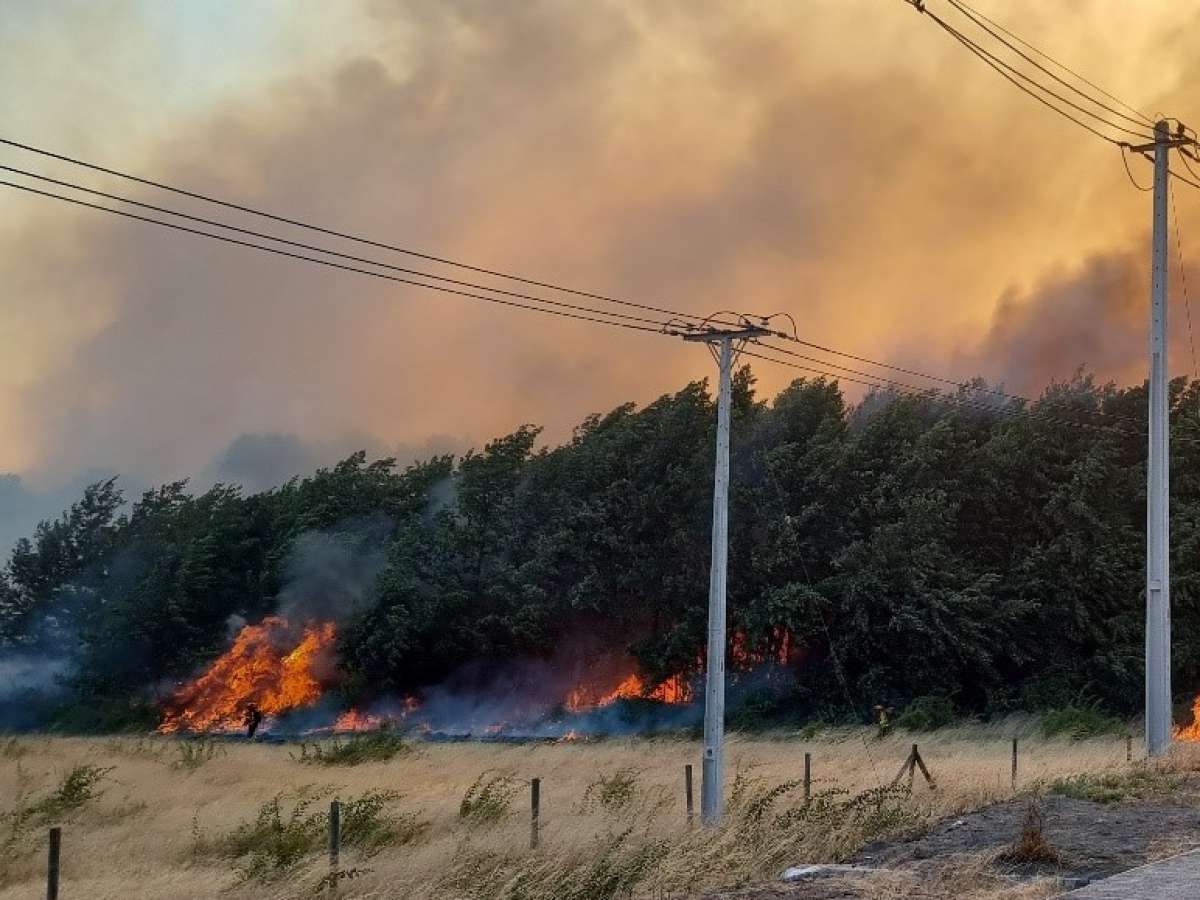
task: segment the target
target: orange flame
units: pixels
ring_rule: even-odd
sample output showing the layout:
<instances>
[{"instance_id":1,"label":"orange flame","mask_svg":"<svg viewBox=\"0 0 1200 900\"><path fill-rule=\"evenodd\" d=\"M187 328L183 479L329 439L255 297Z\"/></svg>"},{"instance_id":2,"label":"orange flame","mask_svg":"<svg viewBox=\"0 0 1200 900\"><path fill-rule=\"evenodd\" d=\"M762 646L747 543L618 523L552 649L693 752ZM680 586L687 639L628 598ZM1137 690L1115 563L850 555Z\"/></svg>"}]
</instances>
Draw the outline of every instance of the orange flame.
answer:
<instances>
[{"instance_id":1,"label":"orange flame","mask_svg":"<svg viewBox=\"0 0 1200 900\"><path fill-rule=\"evenodd\" d=\"M766 648L751 647L746 632L739 629L734 631L730 637L729 658L733 667L743 671L749 671L769 661L773 661L785 666L791 661L793 636L785 626L772 626Z\"/></svg>"},{"instance_id":2,"label":"orange flame","mask_svg":"<svg viewBox=\"0 0 1200 900\"><path fill-rule=\"evenodd\" d=\"M314 703L323 691L317 674L331 650L336 634L333 622L307 623L297 643L284 617L266 617L258 624L243 627L228 650L209 666L207 670L174 693L158 731L164 733L180 731L236 730L242 727L247 704L255 703L264 715L273 715ZM289 643L291 650L283 650Z\"/></svg>"},{"instance_id":3,"label":"orange flame","mask_svg":"<svg viewBox=\"0 0 1200 900\"><path fill-rule=\"evenodd\" d=\"M356 709L352 708L339 714L335 720L332 727L333 731L362 731L371 730L381 727L384 723L385 719L381 715L360 712Z\"/></svg>"},{"instance_id":4,"label":"orange flame","mask_svg":"<svg viewBox=\"0 0 1200 900\"><path fill-rule=\"evenodd\" d=\"M691 689L686 679L680 674L669 677L651 689L647 689L647 683L635 672L627 675L613 688L606 691L593 685L583 685L573 688L568 694L564 702L565 708L573 713L595 707L605 706L622 699L646 698L672 704L691 702Z\"/></svg>"},{"instance_id":5,"label":"orange flame","mask_svg":"<svg viewBox=\"0 0 1200 900\"><path fill-rule=\"evenodd\" d=\"M1198 695L1193 702L1192 710L1193 714L1193 721L1191 725L1185 726L1176 726L1173 731L1173 735L1174 739L1187 742L1200 742L1200 695Z\"/></svg>"},{"instance_id":6,"label":"orange flame","mask_svg":"<svg viewBox=\"0 0 1200 900\"><path fill-rule=\"evenodd\" d=\"M420 708L420 702L416 696L407 695L398 709L391 708L383 712L363 712L353 707L339 714L332 725L332 731L366 731L393 725L403 720Z\"/></svg>"}]
</instances>

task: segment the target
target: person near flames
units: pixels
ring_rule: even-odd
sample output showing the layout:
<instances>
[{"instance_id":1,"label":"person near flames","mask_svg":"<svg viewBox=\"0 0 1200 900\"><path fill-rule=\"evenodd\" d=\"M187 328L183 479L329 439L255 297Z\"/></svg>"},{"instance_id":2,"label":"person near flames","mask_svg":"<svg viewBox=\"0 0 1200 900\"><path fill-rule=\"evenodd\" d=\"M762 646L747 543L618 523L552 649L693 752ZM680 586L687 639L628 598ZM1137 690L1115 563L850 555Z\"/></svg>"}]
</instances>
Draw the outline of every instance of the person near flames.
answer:
<instances>
[{"instance_id":1,"label":"person near flames","mask_svg":"<svg viewBox=\"0 0 1200 900\"><path fill-rule=\"evenodd\" d=\"M893 707L877 704L873 708L877 721L877 738L882 739L888 735L892 730L893 718L895 711Z\"/></svg>"},{"instance_id":2,"label":"person near flames","mask_svg":"<svg viewBox=\"0 0 1200 900\"><path fill-rule=\"evenodd\" d=\"M247 728L247 735L248 739L253 739L258 728L263 718L263 714L255 703L249 703L246 708L244 714L244 722Z\"/></svg>"}]
</instances>

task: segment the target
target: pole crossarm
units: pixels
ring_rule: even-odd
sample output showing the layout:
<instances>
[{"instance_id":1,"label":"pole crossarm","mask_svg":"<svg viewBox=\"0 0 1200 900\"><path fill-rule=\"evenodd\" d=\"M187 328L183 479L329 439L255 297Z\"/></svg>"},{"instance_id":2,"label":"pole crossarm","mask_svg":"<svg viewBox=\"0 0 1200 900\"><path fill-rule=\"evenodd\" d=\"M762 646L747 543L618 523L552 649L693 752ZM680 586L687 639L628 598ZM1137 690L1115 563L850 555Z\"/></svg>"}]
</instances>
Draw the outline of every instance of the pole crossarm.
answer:
<instances>
[{"instance_id":1,"label":"pole crossarm","mask_svg":"<svg viewBox=\"0 0 1200 900\"><path fill-rule=\"evenodd\" d=\"M692 333L682 332L677 333L684 341L713 343L725 340L750 340L760 337L787 337L787 335L761 326L748 326L729 330L717 329L706 329Z\"/></svg>"}]
</instances>

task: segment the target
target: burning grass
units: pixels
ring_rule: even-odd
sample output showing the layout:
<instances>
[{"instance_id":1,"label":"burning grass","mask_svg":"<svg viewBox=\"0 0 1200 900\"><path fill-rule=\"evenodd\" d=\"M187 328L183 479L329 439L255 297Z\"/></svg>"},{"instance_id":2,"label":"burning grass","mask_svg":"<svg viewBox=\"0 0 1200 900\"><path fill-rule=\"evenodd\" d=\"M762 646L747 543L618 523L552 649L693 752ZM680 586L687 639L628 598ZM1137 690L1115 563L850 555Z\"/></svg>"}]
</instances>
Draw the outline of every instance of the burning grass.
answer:
<instances>
[{"instance_id":1,"label":"burning grass","mask_svg":"<svg viewBox=\"0 0 1200 900\"><path fill-rule=\"evenodd\" d=\"M919 784L913 793L879 791L908 752L912 738L899 735L875 742L867 729L828 729L812 740L733 738L729 744L730 781L738 776L727 825L715 831L685 825L682 765L700 761L696 741L650 739L551 744L427 743L386 763L330 768L308 766L289 747L231 742L197 768L174 767L178 739L21 739L37 752L0 759L0 798L25 797L31 804L56 794L65 776L80 766L111 768L86 802L70 813L64 835L64 893L99 900L126 898L294 897L308 894L330 877L323 850L328 799L342 796L346 839L337 886L341 897L496 898L605 900L629 889L636 896L695 894L710 888L773 879L786 864L846 860L866 841L921 830L934 821L1009 796L1011 722L1004 726L946 729L921 738L921 752L939 783L936 795ZM1124 739L1042 740L1029 722L1022 734L1022 786L1088 772L1125 773ZM26 830L30 836L0 869L0 900L15 900L44 892L44 816ZM529 851L528 780L542 778L542 847ZM797 784L806 750L813 753L814 792L807 807ZM348 804L361 801L365 832L353 838Z\"/></svg>"}]
</instances>

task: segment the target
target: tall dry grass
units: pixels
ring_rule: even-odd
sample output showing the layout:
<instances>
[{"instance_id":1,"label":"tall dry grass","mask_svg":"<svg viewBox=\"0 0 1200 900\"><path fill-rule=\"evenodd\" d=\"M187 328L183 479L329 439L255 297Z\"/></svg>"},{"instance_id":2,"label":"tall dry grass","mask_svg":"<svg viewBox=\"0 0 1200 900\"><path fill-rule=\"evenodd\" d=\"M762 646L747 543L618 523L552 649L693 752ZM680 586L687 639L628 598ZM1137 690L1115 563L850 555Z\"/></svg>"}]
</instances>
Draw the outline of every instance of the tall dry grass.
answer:
<instances>
[{"instance_id":1,"label":"tall dry grass","mask_svg":"<svg viewBox=\"0 0 1200 900\"><path fill-rule=\"evenodd\" d=\"M319 849L277 881L241 883L233 862L215 851L223 835L254 818L274 797L305 792L319 811L333 795L348 799L374 791L396 791L395 812L420 825L405 843L370 855L350 847L343 852L339 897L502 898L601 900L635 882L637 895L677 896L774 877L787 864L848 859L866 839L920 829L939 819L1010 796L1011 736L1021 733L1019 785L1084 772L1119 770L1125 766L1125 739L1110 737L1073 742L1038 739L1029 724L1016 720L989 726L974 725L916 737L898 734L879 740L864 729L831 730L814 739L732 737L728 743L729 783L737 783L728 826L715 830L685 827L682 767L693 762L699 791L699 745L683 740L630 739L554 745L414 744L415 752L346 768L303 764L295 747L231 743L211 752L182 751L175 739L22 737L4 745L0 760L0 813L10 811L18 799L50 792L76 765L110 767L99 798L66 815L63 845L63 897L105 898L312 897L329 871ZM10 844L0 859L0 900L38 896L44 889L44 827ZM506 815L461 817L466 792L487 771L509 778L517 788ZM915 739L939 787L930 793L919 778L910 798L868 793L893 779ZM527 781L542 778L541 849L530 852ZM780 792L778 786L800 779L804 751L812 752L815 802L801 814L799 786ZM867 791L856 809L848 800Z\"/></svg>"}]
</instances>

